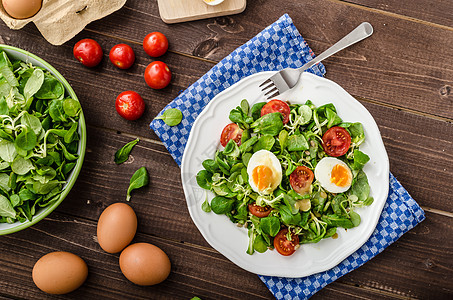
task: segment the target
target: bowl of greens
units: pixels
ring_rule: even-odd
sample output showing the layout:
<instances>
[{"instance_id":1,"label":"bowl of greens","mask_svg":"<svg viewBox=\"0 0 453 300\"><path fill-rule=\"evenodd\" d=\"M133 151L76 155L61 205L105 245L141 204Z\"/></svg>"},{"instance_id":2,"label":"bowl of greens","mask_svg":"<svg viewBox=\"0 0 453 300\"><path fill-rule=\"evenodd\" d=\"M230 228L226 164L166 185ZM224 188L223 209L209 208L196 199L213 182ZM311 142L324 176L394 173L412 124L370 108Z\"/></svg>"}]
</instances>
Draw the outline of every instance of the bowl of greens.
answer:
<instances>
[{"instance_id":1,"label":"bowl of greens","mask_svg":"<svg viewBox=\"0 0 453 300\"><path fill-rule=\"evenodd\" d=\"M0 45L0 235L14 233L37 223L51 213L66 197L75 183L82 166L86 147L86 126L80 103L74 91L62 75L48 63L37 56L24 50L6 45Z\"/></svg>"}]
</instances>

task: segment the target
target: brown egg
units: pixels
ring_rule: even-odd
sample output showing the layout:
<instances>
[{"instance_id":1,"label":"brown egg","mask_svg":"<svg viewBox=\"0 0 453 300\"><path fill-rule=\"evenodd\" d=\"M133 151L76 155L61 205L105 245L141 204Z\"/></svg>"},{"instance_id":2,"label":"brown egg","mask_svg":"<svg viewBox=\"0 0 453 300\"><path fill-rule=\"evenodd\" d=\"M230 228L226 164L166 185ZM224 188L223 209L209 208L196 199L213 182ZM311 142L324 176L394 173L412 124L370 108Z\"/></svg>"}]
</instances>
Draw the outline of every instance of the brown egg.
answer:
<instances>
[{"instance_id":1,"label":"brown egg","mask_svg":"<svg viewBox=\"0 0 453 300\"><path fill-rule=\"evenodd\" d=\"M18 19L24 19L29 18L35 15L41 8L42 4L42 0L2 0L3 7L8 14L12 17Z\"/></svg>"},{"instance_id":2,"label":"brown egg","mask_svg":"<svg viewBox=\"0 0 453 300\"><path fill-rule=\"evenodd\" d=\"M137 243L131 245L124 249L119 258L120 269L126 278L135 284L145 286L158 284L166 279L170 273L171 265L169 258L161 249L151 244L145 243Z\"/></svg>"},{"instance_id":3,"label":"brown egg","mask_svg":"<svg viewBox=\"0 0 453 300\"><path fill-rule=\"evenodd\" d=\"M81 286L87 278L88 272L88 268L83 259L76 255L68 252L52 252L41 257L34 265L32 273L33 280L37 287L43 291L50 294L65 294L73 291Z\"/></svg>"},{"instance_id":4,"label":"brown egg","mask_svg":"<svg viewBox=\"0 0 453 300\"><path fill-rule=\"evenodd\" d=\"M131 242L135 235L137 228L137 218L135 213L131 207L125 203L116 203L107 207L102 213L99 218L97 226L97 237L100 245L103 250L109 253L117 253L124 249Z\"/></svg>"}]
</instances>

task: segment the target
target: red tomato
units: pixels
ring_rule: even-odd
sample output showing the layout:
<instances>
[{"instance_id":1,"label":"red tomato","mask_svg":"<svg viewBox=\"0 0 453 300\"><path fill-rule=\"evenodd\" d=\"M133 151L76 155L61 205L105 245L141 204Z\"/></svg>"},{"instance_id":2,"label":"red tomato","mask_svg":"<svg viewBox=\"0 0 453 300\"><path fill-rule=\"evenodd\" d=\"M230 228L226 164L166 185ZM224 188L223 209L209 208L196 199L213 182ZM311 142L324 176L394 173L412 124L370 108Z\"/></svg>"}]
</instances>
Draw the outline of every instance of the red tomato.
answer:
<instances>
[{"instance_id":1,"label":"red tomato","mask_svg":"<svg viewBox=\"0 0 453 300\"><path fill-rule=\"evenodd\" d=\"M242 131L237 124L233 123L231 123L226 126L225 127L222 132L221 135L220 141L223 147L225 147L229 141L229 140L233 139L239 146L241 143Z\"/></svg>"},{"instance_id":2,"label":"red tomato","mask_svg":"<svg viewBox=\"0 0 453 300\"><path fill-rule=\"evenodd\" d=\"M270 101L262 107L261 112L261 116L263 116L270 113L278 112L282 113L283 117L283 124L285 124L289 121L290 109L289 105L287 103L280 100L275 99Z\"/></svg>"},{"instance_id":3,"label":"red tomato","mask_svg":"<svg viewBox=\"0 0 453 300\"><path fill-rule=\"evenodd\" d=\"M290 175L290 184L294 191L300 194L304 194L309 191L311 183L313 182L314 176L313 172L307 167L305 166L298 166Z\"/></svg>"},{"instance_id":4,"label":"red tomato","mask_svg":"<svg viewBox=\"0 0 453 300\"><path fill-rule=\"evenodd\" d=\"M141 96L137 93L133 91L127 91L120 93L116 100L115 106L117 111L119 115L128 120L135 120L139 118L143 114L145 107L144 101Z\"/></svg>"},{"instance_id":5,"label":"red tomato","mask_svg":"<svg viewBox=\"0 0 453 300\"><path fill-rule=\"evenodd\" d=\"M166 37L166 36L159 32L152 32L145 37L143 41L143 46L146 53L152 57L158 57L162 55L167 51L168 47L168 41Z\"/></svg>"},{"instance_id":6,"label":"red tomato","mask_svg":"<svg viewBox=\"0 0 453 300\"><path fill-rule=\"evenodd\" d=\"M327 155L335 157L341 156L347 153L351 143L351 137L347 130L342 127L336 126L332 127L325 132L322 138L323 142L323 148Z\"/></svg>"},{"instance_id":7,"label":"red tomato","mask_svg":"<svg viewBox=\"0 0 453 300\"><path fill-rule=\"evenodd\" d=\"M145 71L144 76L146 82L151 88L156 89L162 89L166 87L170 83L171 79L171 72L167 65L160 61L154 61L148 65Z\"/></svg>"},{"instance_id":8,"label":"red tomato","mask_svg":"<svg viewBox=\"0 0 453 300\"><path fill-rule=\"evenodd\" d=\"M287 256L292 255L295 251L295 246L300 244L299 243L299 239L298 235L291 233L291 241L288 240L286 236L288 232L288 228L283 228L285 229L281 229L274 239L274 248L282 255Z\"/></svg>"},{"instance_id":9,"label":"red tomato","mask_svg":"<svg viewBox=\"0 0 453 300\"><path fill-rule=\"evenodd\" d=\"M133 64L135 60L135 54L133 50L129 45L125 44L118 44L113 47L110 51L109 56L111 62L116 66L121 69L126 69L130 68Z\"/></svg>"},{"instance_id":10,"label":"red tomato","mask_svg":"<svg viewBox=\"0 0 453 300\"><path fill-rule=\"evenodd\" d=\"M255 216L260 218L267 217L270 213L272 210L273 209L269 206L259 206L254 203L250 204L248 204L248 208L251 214L255 215Z\"/></svg>"},{"instance_id":11,"label":"red tomato","mask_svg":"<svg viewBox=\"0 0 453 300\"><path fill-rule=\"evenodd\" d=\"M73 49L73 53L74 57L78 60L84 65L88 67L93 67L99 64L103 56L103 52L101 46L95 41L91 39L83 39L76 43Z\"/></svg>"}]
</instances>

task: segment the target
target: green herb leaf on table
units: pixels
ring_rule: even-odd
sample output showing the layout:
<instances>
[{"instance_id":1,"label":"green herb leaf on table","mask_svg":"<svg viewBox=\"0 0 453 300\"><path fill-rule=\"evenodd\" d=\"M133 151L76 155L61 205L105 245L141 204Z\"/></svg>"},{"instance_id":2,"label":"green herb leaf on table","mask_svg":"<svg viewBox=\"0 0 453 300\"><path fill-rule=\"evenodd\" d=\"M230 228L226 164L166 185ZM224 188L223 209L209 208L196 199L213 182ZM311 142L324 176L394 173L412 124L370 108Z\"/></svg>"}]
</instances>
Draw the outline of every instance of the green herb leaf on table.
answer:
<instances>
[{"instance_id":1,"label":"green herb leaf on table","mask_svg":"<svg viewBox=\"0 0 453 300\"><path fill-rule=\"evenodd\" d=\"M136 189L138 189L145 186L149 184L149 176L147 171L145 167L141 167L134 173L130 180L130 184L127 193L126 201L130 201L131 196L131 192Z\"/></svg>"},{"instance_id":2,"label":"green herb leaf on table","mask_svg":"<svg viewBox=\"0 0 453 300\"><path fill-rule=\"evenodd\" d=\"M179 124L182 120L183 116L181 111L178 109L174 108L170 108L166 110L165 110L162 116L157 117L154 119L161 119L169 126L175 126Z\"/></svg>"},{"instance_id":3,"label":"green herb leaf on table","mask_svg":"<svg viewBox=\"0 0 453 300\"><path fill-rule=\"evenodd\" d=\"M136 139L126 144L115 153L114 158L114 162L117 164L121 164L127 161L132 150L135 145L139 142L139 138Z\"/></svg>"}]
</instances>

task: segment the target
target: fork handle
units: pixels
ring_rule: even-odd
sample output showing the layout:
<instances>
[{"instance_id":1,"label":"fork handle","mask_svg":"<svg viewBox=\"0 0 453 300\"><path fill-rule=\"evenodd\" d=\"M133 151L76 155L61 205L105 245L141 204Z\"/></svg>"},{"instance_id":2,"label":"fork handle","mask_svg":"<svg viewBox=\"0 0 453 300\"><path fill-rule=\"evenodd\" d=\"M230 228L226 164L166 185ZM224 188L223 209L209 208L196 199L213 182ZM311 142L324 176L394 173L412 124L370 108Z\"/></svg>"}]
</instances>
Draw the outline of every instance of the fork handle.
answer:
<instances>
[{"instance_id":1,"label":"fork handle","mask_svg":"<svg viewBox=\"0 0 453 300\"><path fill-rule=\"evenodd\" d=\"M308 69L314 65L336 53L341 50L350 46L370 36L373 32L373 28L371 24L367 22L363 22L357 27L347 35L340 40L318 56L298 69L301 73L302 72Z\"/></svg>"}]
</instances>

